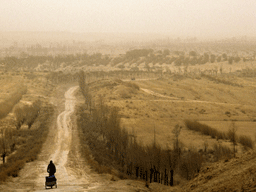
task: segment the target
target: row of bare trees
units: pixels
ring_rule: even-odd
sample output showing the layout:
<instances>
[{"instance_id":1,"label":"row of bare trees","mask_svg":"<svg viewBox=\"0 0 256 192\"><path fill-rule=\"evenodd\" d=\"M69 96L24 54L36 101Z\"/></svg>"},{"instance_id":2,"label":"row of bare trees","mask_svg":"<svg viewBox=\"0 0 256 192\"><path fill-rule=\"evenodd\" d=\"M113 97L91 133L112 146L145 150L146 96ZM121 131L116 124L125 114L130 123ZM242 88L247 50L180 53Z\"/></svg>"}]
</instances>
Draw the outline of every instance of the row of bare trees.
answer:
<instances>
[{"instance_id":1,"label":"row of bare trees","mask_svg":"<svg viewBox=\"0 0 256 192\"><path fill-rule=\"evenodd\" d=\"M19 130L24 123L28 126L29 130L33 124L38 116L40 111L41 106L41 102L38 100L29 105L25 105L21 106L22 105L16 105L14 108L14 114L16 119L15 124L16 129ZM8 153L12 153L14 151L16 142L13 135L14 135L14 130L7 125L0 130L0 152L3 162L4 163L5 163L5 159Z\"/></svg>"},{"instance_id":2,"label":"row of bare trees","mask_svg":"<svg viewBox=\"0 0 256 192\"><path fill-rule=\"evenodd\" d=\"M26 93L27 92L27 88L23 86L22 86L18 88L16 92L11 95L8 99L0 103L0 119L1 119L7 116L11 111L15 105L19 102L22 97L22 95Z\"/></svg>"},{"instance_id":3,"label":"row of bare trees","mask_svg":"<svg viewBox=\"0 0 256 192\"><path fill-rule=\"evenodd\" d=\"M80 137L90 148L94 158L98 163L100 165L109 166L119 170L122 174L144 179L148 182L156 182L173 185L173 180L174 172L178 173L186 179L191 179L199 171L203 161L202 157L198 152L194 150L182 152L179 137L181 127L177 125L173 131L175 139L172 149L164 149L155 142L152 145L146 146L141 145L136 139L136 135L129 133L125 128L121 128L118 108L106 105L102 96L99 96L99 101L93 101L98 104L92 109L92 99L87 82L85 73L81 70L79 73L79 84L80 90L85 99L85 104L78 109L77 117L77 124L81 131Z\"/></svg>"},{"instance_id":4,"label":"row of bare trees","mask_svg":"<svg viewBox=\"0 0 256 192\"><path fill-rule=\"evenodd\" d=\"M187 179L191 179L199 171L203 161L202 156L197 152L193 150L185 152L182 152L179 142L180 127L178 126L174 128L175 141L172 149L164 149L155 142L151 145L145 146L141 145L137 140L135 135L128 132L125 128L121 128L119 114L117 108L110 107L104 104L101 97L96 108L89 114L85 104L78 109L78 114L77 122L78 126L82 131L81 138L87 142L87 144L90 148L95 160L101 165L113 167L121 172L119 173L146 180L146 182L158 182L167 185L173 185L173 176L175 171Z\"/></svg>"},{"instance_id":5,"label":"row of bare trees","mask_svg":"<svg viewBox=\"0 0 256 192\"><path fill-rule=\"evenodd\" d=\"M4 126L1 126L0 133L0 154L2 158L3 163L5 163L7 154L10 152L13 152L15 147L15 141L13 135L13 130L8 128L5 124ZM22 86L20 86L15 93L14 93L6 100L0 103L0 119L2 119L6 117L12 110L15 105L19 102L22 97L22 95L26 93L27 89L26 87Z\"/></svg>"},{"instance_id":6,"label":"row of bare trees","mask_svg":"<svg viewBox=\"0 0 256 192\"><path fill-rule=\"evenodd\" d=\"M25 123L28 127L29 130L33 124L38 116L40 112L41 103L40 100L36 100L30 105L22 105L15 106L14 110L14 114L16 119L16 123L15 125L17 130L21 128L21 126Z\"/></svg>"},{"instance_id":7,"label":"row of bare trees","mask_svg":"<svg viewBox=\"0 0 256 192\"><path fill-rule=\"evenodd\" d=\"M5 161L5 158L9 152L10 152L10 153L14 151L15 147L15 140L13 134L13 130L8 128L5 128L0 130L0 152L2 159L4 165Z\"/></svg>"},{"instance_id":8,"label":"row of bare trees","mask_svg":"<svg viewBox=\"0 0 256 192\"><path fill-rule=\"evenodd\" d=\"M218 141L219 139L226 140L230 140L228 141L232 142L233 148L233 156L235 157L237 149L236 148L237 144L240 143L243 147L246 150L255 148L254 147L254 143L250 136L243 135L237 135L237 128L234 121L231 121L231 124L227 132L221 131L204 124L202 124L196 121L186 120L185 119L185 124L188 129L200 132L205 135L208 135L212 137L212 138L216 138ZM229 153L230 150L225 150Z\"/></svg>"},{"instance_id":9,"label":"row of bare trees","mask_svg":"<svg viewBox=\"0 0 256 192\"><path fill-rule=\"evenodd\" d=\"M9 176L16 177L19 175L19 171L24 167L25 163L34 161L41 150L43 144L46 140L52 118L54 118L54 106L46 102L42 104L39 116L37 117L37 121L35 125L34 125L32 129L24 129L16 130L13 126L12 121L7 120L1 121L1 126L4 130L0 132L0 152L3 158L4 162L3 164L0 164L0 182L5 181Z\"/></svg>"},{"instance_id":10,"label":"row of bare trees","mask_svg":"<svg viewBox=\"0 0 256 192\"><path fill-rule=\"evenodd\" d=\"M85 71L80 70L82 71L79 71L78 75L78 79L80 90L85 99L85 103L86 103L88 109L91 111L92 107L92 97L89 91L89 87L86 82L86 76L84 72Z\"/></svg>"}]
</instances>

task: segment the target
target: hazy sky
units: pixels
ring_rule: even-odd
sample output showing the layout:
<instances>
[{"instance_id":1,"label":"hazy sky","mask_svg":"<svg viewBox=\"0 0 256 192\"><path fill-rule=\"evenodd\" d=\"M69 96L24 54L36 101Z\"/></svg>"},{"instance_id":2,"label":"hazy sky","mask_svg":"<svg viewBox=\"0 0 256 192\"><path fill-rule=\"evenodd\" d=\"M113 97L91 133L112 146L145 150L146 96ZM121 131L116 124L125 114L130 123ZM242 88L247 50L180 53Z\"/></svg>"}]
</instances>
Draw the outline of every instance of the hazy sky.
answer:
<instances>
[{"instance_id":1,"label":"hazy sky","mask_svg":"<svg viewBox=\"0 0 256 192\"><path fill-rule=\"evenodd\" d=\"M168 33L183 36L220 36L224 37L235 36L255 36L256 30L256 0L0 0L0 31L60 31L83 32L154 32Z\"/></svg>"}]
</instances>

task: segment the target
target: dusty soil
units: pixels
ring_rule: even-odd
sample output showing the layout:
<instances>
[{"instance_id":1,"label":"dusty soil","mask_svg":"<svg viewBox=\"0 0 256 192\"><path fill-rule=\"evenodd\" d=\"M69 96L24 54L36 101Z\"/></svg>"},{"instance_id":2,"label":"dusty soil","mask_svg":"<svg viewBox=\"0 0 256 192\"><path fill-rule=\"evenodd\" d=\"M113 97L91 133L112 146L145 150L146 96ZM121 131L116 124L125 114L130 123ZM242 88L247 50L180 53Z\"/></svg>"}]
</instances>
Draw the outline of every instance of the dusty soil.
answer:
<instances>
[{"instance_id":1,"label":"dusty soil","mask_svg":"<svg viewBox=\"0 0 256 192\"><path fill-rule=\"evenodd\" d=\"M232 76L227 75L223 77L219 76L216 78L225 78L228 82L241 84L241 87L212 81L203 77L198 78L196 77L174 76L173 78L157 79L146 79L142 80L138 79L131 81L126 80L122 83L117 80L103 80L91 84L90 89L96 101L98 95L102 95L107 105L119 107L120 111L122 125L129 131L135 133L139 141L145 144L149 144L153 142L155 128L156 140L162 147L172 147L174 136L172 132L173 128L177 123L183 126L181 133L180 138L185 148L194 147L198 149L203 149L206 140L210 147L219 142L209 136L205 136L200 133L186 129L183 121L186 119L195 120L206 123L223 131L228 131L233 119L238 129L237 135L243 134L250 135L254 141L255 129L255 124L254 120L256 113L255 107L256 91L254 85L256 81L251 78ZM140 88L139 90L133 89L127 85L128 82L137 84ZM226 146L231 146L231 143L227 141L219 141ZM243 152L240 148L239 152Z\"/></svg>"},{"instance_id":2,"label":"dusty soil","mask_svg":"<svg viewBox=\"0 0 256 192\"><path fill-rule=\"evenodd\" d=\"M44 190L45 176L47 176L46 168L50 160L53 160L56 166L57 170L56 177L58 180L58 191L70 191L74 190L77 191L90 188L95 186L90 186L89 181L85 176L83 179L77 179L76 176L78 174L69 174L72 172L65 166L69 157L69 153L71 145L72 139L70 119L71 114L73 113L75 101L73 97L73 91L78 87L73 87L66 92L64 98L63 91L64 91L62 87L59 87L56 91L55 95L51 99L51 101L57 108L54 120L51 127L47 140L43 147L42 151L38 157L38 160L27 164L20 172L19 177L15 178L11 178L8 182L0 186L0 189L4 191L39 191ZM64 107L64 111L60 113L60 112ZM74 169L72 173L75 173Z\"/></svg>"},{"instance_id":3,"label":"dusty soil","mask_svg":"<svg viewBox=\"0 0 256 192\"><path fill-rule=\"evenodd\" d=\"M57 170L56 177L58 180L58 191L69 191L88 188L89 187L88 180L84 181L79 180L73 175L69 173L68 168L65 167L66 161L67 161L71 143L72 135L69 133L71 132L70 125L70 116L74 109L74 101L72 97L72 93L74 89L69 89L65 94L65 98L64 97L62 88L59 88L56 92L56 97L51 99L51 102L57 106L55 117L53 122L46 142L43 146L42 150L36 161L26 164L24 168L20 172L19 177L15 178L10 178L8 182L0 186L1 191L39 191L44 190L45 176L47 176L46 168L50 160L53 160L56 166ZM59 111L63 109L64 105L65 109L62 113L58 114ZM66 98L65 106L62 102ZM77 186L75 187L69 187L71 186Z\"/></svg>"},{"instance_id":4,"label":"dusty soil","mask_svg":"<svg viewBox=\"0 0 256 192\"><path fill-rule=\"evenodd\" d=\"M180 123L185 119L194 119L210 125L223 131L227 131L230 125L230 121L235 120L235 124L238 128L238 135L244 134L250 136L254 139L255 131L255 94L256 90L254 86L255 81L250 78L232 77L228 79L232 82L238 82L244 86L240 87L213 82L206 79L192 79L186 78L178 80L165 79L138 81L130 81L139 85L140 90L130 92L130 94L125 97L120 93L124 90L131 89L124 84L114 80L102 81L91 85L91 91L95 97L100 94L104 96L106 104L119 107L122 120L122 125L131 132L134 131L140 141L147 144L152 142L154 138L154 129L155 127L157 142L163 147L172 144L173 137L172 132L172 128L175 124ZM184 191L256 191L255 180L255 152L251 151L245 154L240 149L237 158L207 165L200 172L196 178L183 187ZM206 140L211 146L218 141L209 137L182 127L180 138L186 147L194 147L201 148ZM220 142L231 147L230 141L219 141ZM229 111L229 116L225 113Z\"/></svg>"},{"instance_id":5,"label":"dusty soil","mask_svg":"<svg viewBox=\"0 0 256 192\"><path fill-rule=\"evenodd\" d=\"M249 192L256 191L256 186L255 182L256 176L255 177L256 169L256 156L255 151L250 151L239 158L232 159L229 161L224 161L220 162L204 167L204 169L200 171L199 175L194 179L189 182L184 188L184 191L192 191L199 192L210 191L214 192L225 191L236 191L238 192L247 191Z\"/></svg>"},{"instance_id":6,"label":"dusty soil","mask_svg":"<svg viewBox=\"0 0 256 192\"><path fill-rule=\"evenodd\" d=\"M195 80L185 79L176 81L166 80L155 80L133 81L140 86L140 90L135 89L126 83L119 83L114 80L106 81L100 81L91 85L91 91L96 99L99 94L103 95L106 103L110 105L119 107L122 118L122 122L128 130L133 131L134 128L139 139L149 144L153 139L154 127L156 127L156 136L157 140L162 146L171 145L173 137L171 132L173 126L177 123L182 123L182 119L187 118L192 119L196 117L202 121L219 120L220 122L234 118L240 122L246 121L253 122L253 118L256 114L254 101L255 99L255 89L253 86L237 87L232 87L228 85L217 85L205 79ZM150 184L149 188L145 188L145 182L133 180L121 180L110 175L106 174L97 174L87 165L86 161L80 157L79 150L79 143L77 129L75 124L74 107L77 101L76 95L77 89L77 85L58 86L50 97L50 101L56 106L56 113L46 142L37 160L27 164L20 172L19 177L15 178L11 178L4 184L0 186L0 191L44 191L44 187L46 172L46 167L51 159L57 167L57 171L56 176L58 180L58 188L53 190L60 191L183 191L178 187L168 187L154 183ZM209 139L209 144L215 140L194 132L184 129L181 131L181 139L185 145L198 147L202 146L205 139ZM183 190L199 190L200 182L197 187L189 186ZM242 79L244 85L252 79ZM225 111L231 111L231 117L226 116ZM249 168L251 163L250 163L244 167ZM44 98L49 98L45 94ZM220 168L220 170L218 174L222 173ZM211 184L213 188L215 184Z\"/></svg>"},{"instance_id":7,"label":"dusty soil","mask_svg":"<svg viewBox=\"0 0 256 192\"><path fill-rule=\"evenodd\" d=\"M79 142L75 122L74 109L76 102L76 98L74 97L74 93L78 88L78 86L73 86L67 90L67 86L58 87L50 100L56 107L56 113L46 141L38 158L38 160L26 164L24 168L20 171L19 176L15 178L9 178L4 184L0 185L0 191L45 191L45 177L49 174L45 171L50 160L52 160L56 166L57 170L55 175L57 179L57 188L53 187L55 191L164 191L164 189L168 191L177 190L176 188L166 188L163 186L157 184L153 184L148 188L145 187L145 182L133 180L121 180L108 174L100 175L91 170L91 169L86 163L86 161L81 158L79 152Z\"/></svg>"}]
</instances>

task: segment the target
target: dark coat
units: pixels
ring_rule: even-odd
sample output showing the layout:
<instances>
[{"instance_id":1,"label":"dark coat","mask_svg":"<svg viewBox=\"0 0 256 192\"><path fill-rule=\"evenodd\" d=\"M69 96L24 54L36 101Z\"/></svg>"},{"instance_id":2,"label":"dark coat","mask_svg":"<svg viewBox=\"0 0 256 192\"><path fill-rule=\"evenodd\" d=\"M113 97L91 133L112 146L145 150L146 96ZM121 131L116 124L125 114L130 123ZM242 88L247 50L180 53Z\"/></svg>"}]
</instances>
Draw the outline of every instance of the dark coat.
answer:
<instances>
[{"instance_id":1,"label":"dark coat","mask_svg":"<svg viewBox=\"0 0 256 192\"><path fill-rule=\"evenodd\" d=\"M50 163L47 168L47 171L51 177L52 174L53 176L56 171L56 168L54 164L52 163Z\"/></svg>"}]
</instances>

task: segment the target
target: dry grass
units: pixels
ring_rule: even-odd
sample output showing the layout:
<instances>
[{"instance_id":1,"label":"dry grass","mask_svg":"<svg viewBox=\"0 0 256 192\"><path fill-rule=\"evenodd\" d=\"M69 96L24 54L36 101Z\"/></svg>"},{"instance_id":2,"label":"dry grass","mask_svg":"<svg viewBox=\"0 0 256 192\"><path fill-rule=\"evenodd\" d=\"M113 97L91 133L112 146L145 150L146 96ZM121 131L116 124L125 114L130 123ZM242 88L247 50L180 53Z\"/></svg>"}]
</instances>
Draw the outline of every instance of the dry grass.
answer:
<instances>
[{"instance_id":1,"label":"dry grass","mask_svg":"<svg viewBox=\"0 0 256 192\"><path fill-rule=\"evenodd\" d=\"M254 145L254 143L250 137L248 136L242 135L238 136L234 130L230 129L226 132L220 131L207 125L203 124L200 123L195 121L185 120L185 124L188 129L200 132L205 135L209 135L213 138L227 140L229 140L234 143L238 142L244 146L246 150L247 149L249 148L253 149Z\"/></svg>"},{"instance_id":2,"label":"dry grass","mask_svg":"<svg viewBox=\"0 0 256 192\"><path fill-rule=\"evenodd\" d=\"M188 180L192 179L200 170L204 161L203 157L194 149L190 149L192 150L186 153L185 153L181 160L179 165L179 169L180 175Z\"/></svg>"},{"instance_id":3,"label":"dry grass","mask_svg":"<svg viewBox=\"0 0 256 192\"><path fill-rule=\"evenodd\" d=\"M243 135L240 135L238 138L238 142L242 144L245 148L245 149L249 148L253 149L254 147L254 143L252 139L251 138L251 137Z\"/></svg>"},{"instance_id":4,"label":"dry grass","mask_svg":"<svg viewBox=\"0 0 256 192\"><path fill-rule=\"evenodd\" d=\"M24 166L26 162L30 162L36 160L37 156L40 152L41 148L47 137L49 125L53 112L53 106L49 104L47 104L42 110L38 118L38 122L37 127L32 128L34 129L26 130L22 129L14 132L14 137L20 137L25 138L23 143L21 144L13 155L9 156L8 161L7 163L0 165L0 182L2 182L6 180L8 176L10 176L17 177L18 175L19 170Z\"/></svg>"},{"instance_id":5,"label":"dry grass","mask_svg":"<svg viewBox=\"0 0 256 192\"><path fill-rule=\"evenodd\" d=\"M234 156L234 152L229 148L231 147L227 147L220 144L214 144L213 149L214 151L214 155L215 161L218 161L222 159L229 159L233 157Z\"/></svg>"},{"instance_id":6,"label":"dry grass","mask_svg":"<svg viewBox=\"0 0 256 192\"><path fill-rule=\"evenodd\" d=\"M134 94L126 96L121 96L117 90L121 87L120 92L127 93L130 87L124 85L121 81L113 83L113 82L106 86L108 80L104 80L104 86L101 81L90 84L90 90L93 97L97 99L98 95L102 95L107 105L113 107L119 107L121 119L120 124L130 133L136 132L137 139L145 146L152 144L154 137L154 127L156 132L156 139L162 150L172 147L174 136L172 132L174 125L181 122L185 119L210 120L214 119L219 120L225 123L225 120L250 120L250 117L256 115L254 108L255 91L246 86L247 80L240 81L243 86L233 86L231 82L238 83L238 79L227 78L225 82L210 81L204 77L199 78L187 77L171 79L172 77L168 79L149 80L147 81L134 81L139 87ZM209 144L209 149L214 148L214 159L227 158L234 153L230 148L225 145L218 145L215 138L227 140L228 138L227 133L207 127L202 129L208 137L183 128L179 139L184 143L184 147L194 146L202 149L203 141L207 140ZM197 169L192 169L194 170L188 173L188 167L198 167L192 162L186 162L184 158L183 166L179 167L180 174L187 179L192 177L196 173ZM143 91L142 88L148 89L157 93L179 99L171 99L151 95ZM96 145L105 142L97 142L90 151L97 150L102 151L100 147L96 147ZM99 159L99 163L107 162L106 158ZM113 163L115 158L109 155L113 159L109 165L113 166L117 163ZM94 160L100 158L100 154L96 154ZM141 150L140 154L145 154ZM192 158L197 159L196 155ZM245 105L236 105L241 103ZM92 126L83 126L86 127L94 127ZM193 156L193 153L189 155Z\"/></svg>"},{"instance_id":7,"label":"dry grass","mask_svg":"<svg viewBox=\"0 0 256 192\"><path fill-rule=\"evenodd\" d=\"M136 83L128 82L127 82L122 83L126 86L136 90L139 90L140 88Z\"/></svg>"},{"instance_id":8,"label":"dry grass","mask_svg":"<svg viewBox=\"0 0 256 192\"><path fill-rule=\"evenodd\" d=\"M256 122L252 121L235 121L235 125L237 128L237 135L244 135L252 138L252 136L256 134L256 132L255 128ZM231 121L200 121L198 122L209 126L218 130L219 131L228 131L229 126L230 128Z\"/></svg>"},{"instance_id":9,"label":"dry grass","mask_svg":"<svg viewBox=\"0 0 256 192\"><path fill-rule=\"evenodd\" d=\"M228 80L222 79L208 75L202 75L202 77L204 77L208 79L217 83L220 83L233 86L242 87L244 87L242 85Z\"/></svg>"},{"instance_id":10,"label":"dry grass","mask_svg":"<svg viewBox=\"0 0 256 192\"><path fill-rule=\"evenodd\" d=\"M202 124L195 121L185 120L185 124L188 129L195 131L201 132L202 134L211 136L213 138L226 140L228 138L228 134L227 136L224 132L221 132L207 125Z\"/></svg>"},{"instance_id":11,"label":"dry grass","mask_svg":"<svg viewBox=\"0 0 256 192\"><path fill-rule=\"evenodd\" d=\"M16 121L16 129L20 129L23 123L26 123L29 129L30 129L33 124L38 116L40 111L41 104L40 100L38 100L29 105L16 105L14 108L14 113Z\"/></svg>"},{"instance_id":12,"label":"dry grass","mask_svg":"<svg viewBox=\"0 0 256 192\"><path fill-rule=\"evenodd\" d=\"M25 86L22 87L17 89L17 91L12 94L9 98L4 101L0 103L0 119L4 118L5 117L10 113L12 109L21 99L23 94L24 94L28 91L27 90Z\"/></svg>"},{"instance_id":13,"label":"dry grass","mask_svg":"<svg viewBox=\"0 0 256 192\"><path fill-rule=\"evenodd\" d=\"M105 105L100 105L91 114L86 111L84 105L77 109L77 122L80 133L80 138L82 145L82 152L88 154L84 156L88 162L97 172L101 173L106 171L108 174L111 169L116 169L120 173L116 175L124 178L129 177L134 177L142 179L148 178L151 182L153 181L157 182L160 178L159 173L163 174L164 172L169 173L171 169L178 172L187 179L193 178L196 172L200 170L203 160L202 156L197 151L189 151L182 156L180 145L175 144L174 150L164 149L155 143L147 146L144 146L136 141L136 135L131 136L126 130L121 128L120 125L118 112L116 108L111 108ZM154 180L152 178L154 172ZM93 159L90 156L92 153ZM123 177L125 173L127 176ZM106 167L110 167L107 170Z\"/></svg>"},{"instance_id":14,"label":"dry grass","mask_svg":"<svg viewBox=\"0 0 256 192\"><path fill-rule=\"evenodd\" d=\"M217 128L214 126L216 121L212 122L208 120L220 120L215 124L219 125L218 131L228 130L226 128L231 120L236 120L236 126L238 126L238 136L242 133L254 135L253 122L247 121L256 115L254 104L252 101L255 100L256 91L246 86L249 81L251 85L254 80L245 78L229 77L227 76L224 78L231 82L235 82L243 85L244 87L233 86L221 83L217 84L215 81L210 81L206 78L197 79L192 77L183 77L175 81L171 75L168 79L149 80L147 81L129 81L137 84L140 88L135 94L128 94L129 87L123 85L122 81L118 80L104 80L95 82L90 84L90 90L93 98L98 98L98 95L102 95L105 100L107 105L112 107L116 106L120 109L121 121L121 125L130 132L134 131L137 135L137 139L145 145L149 145L153 142L154 134L154 126L156 131L156 140L162 148L171 147L174 136L172 132L173 127L178 123L183 124L183 119L194 119L210 123L210 127ZM203 141L207 140L209 144L209 148L212 148L216 140L191 131L187 129L183 129L180 139L184 143L184 147L194 146L199 149L203 147ZM161 97L153 96L143 91L141 88L148 89L160 94L167 96L179 98L179 100L174 100ZM217 136L220 138L225 138L225 133ZM121 98L120 93L128 93L122 97ZM228 111L230 112L229 117L224 113ZM238 151L241 152L239 144ZM117 90L121 88L119 93Z\"/></svg>"},{"instance_id":15,"label":"dry grass","mask_svg":"<svg viewBox=\"0 0 256 192\"><path fill-rule=\"evenodd\" d=\"M27 162L33 161L37 158L37 154L39 153L43 143L45 140L48 132L49 122L52 116L53 112L53 106L47 104L49 100L46 96L53 91L53 85L47 82L45 78L45 74L35 73L33 79L26 78L26 72L18 72L20 73L10 74L6 73L0 80L1 89L0 93L0 97L1 101L7 101L3 104L8 106L10 110L3 110L4 108L0 108L8 115L1 120L1 128L9 129L13 130L12 133L12 137L14 141L14 148L8 151L7 156L7 163L0 165L0 172L1 177L0 182L4 181L8 176L17 176L19 171L24 165ZM21 128L20 130L15 130L15 126L13 113L9 113L13 107L17 103L32 103L40 98L40 99L44 104L40 114L36 120L32 115L31 117L32 113L29 114L29 118L27 118L28 121L26 122L29 126L33 124L32 128L29 130ZM25 87L21 85L27 85Z\"/></svg>"}]
</instances>

